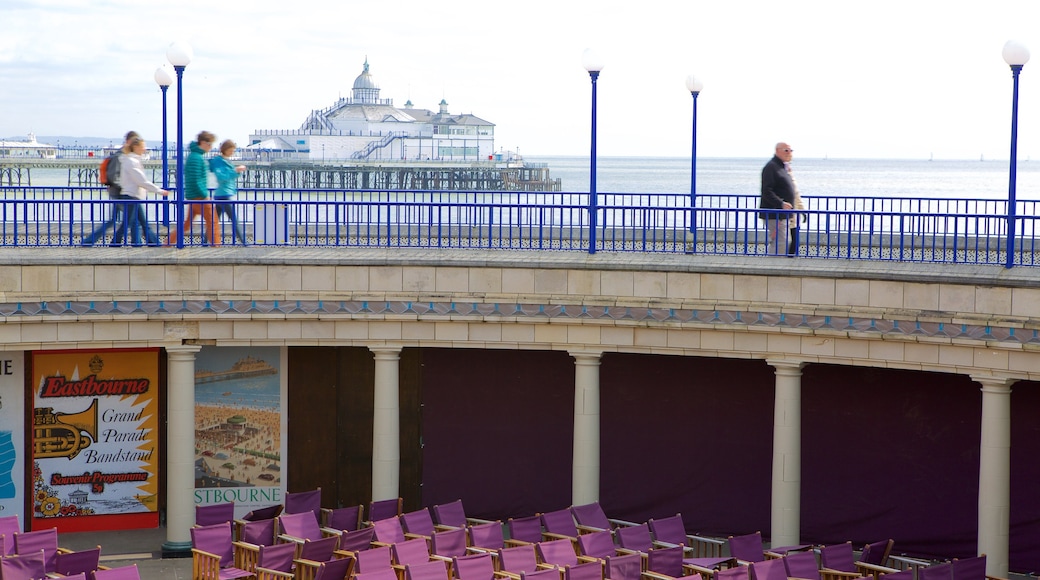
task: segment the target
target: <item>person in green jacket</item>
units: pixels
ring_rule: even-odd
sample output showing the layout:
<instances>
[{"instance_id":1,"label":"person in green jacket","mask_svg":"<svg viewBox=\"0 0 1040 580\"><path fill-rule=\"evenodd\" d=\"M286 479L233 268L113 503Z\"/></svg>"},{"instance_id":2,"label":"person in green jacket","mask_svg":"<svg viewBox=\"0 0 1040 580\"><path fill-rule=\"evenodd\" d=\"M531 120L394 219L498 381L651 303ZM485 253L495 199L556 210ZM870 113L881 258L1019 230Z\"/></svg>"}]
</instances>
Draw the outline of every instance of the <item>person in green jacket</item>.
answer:
<instances>
[{"instance_id":1,"label":"person in green jacket","mask_svg":"<svg viewBox=\"0 0 1040 580\"><path fill-rule=\"evenodd\" d=\"M220 144L220 155L210 158L209 167L217 177L217 186L213 194L217 219L223 214L230 219L235 237L244 246L248 245L243 229L236 215L235 205L231 200L237 195L237 180L240 174L246 170L245 165L233 165L231 160L237 148L235 142L229 139Z\"/></svg>"},{"instance_id":2,"label":"person in green jacket","mask_svg":"<svg viewBox=\"0 0 1040 580\"><path fill-rule=\"evenodd\" d=\"M207 131L201 131L198 135L196 141L190 144L190 152L185 162L184 169L184 199L188 202L186 215L183 227L184 233L190 233L192 223L195 217L201 217L204 223L205 241L212 246L220 245L222 237L220 226L213 203L198 203L209 199L208 180L208 170L206 162L203 156L211 150L216 139L215 135Z\"/></svg>"}]
</instances>

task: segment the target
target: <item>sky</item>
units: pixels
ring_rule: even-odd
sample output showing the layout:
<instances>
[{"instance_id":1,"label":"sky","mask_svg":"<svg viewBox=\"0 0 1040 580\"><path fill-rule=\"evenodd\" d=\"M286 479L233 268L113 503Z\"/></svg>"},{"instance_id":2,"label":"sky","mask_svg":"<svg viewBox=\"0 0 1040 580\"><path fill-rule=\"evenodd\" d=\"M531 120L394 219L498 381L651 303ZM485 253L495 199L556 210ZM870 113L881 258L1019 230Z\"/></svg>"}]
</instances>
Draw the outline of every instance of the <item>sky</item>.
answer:
<instances>
[{"instance_id":1,"label":"sky","mask_svg":"<svg viewBox=\"0 0 1040 580\"><path fill-rule=\"evenodd\" d=\"M495 124L495 147L531 156L590 155L592 84L581 62L584 49L593 49L605 64L597 82L597 155L690 157L692 145L693 100L684 82L691 73L705 84L696 104L698 157L771 157L776 141L790 142L797 157L866 158L1009 159L1013 78L1000 52L1011 38L1036 52L1020 76L1018 156L1023 160L1040 154L1040 0L874 0L870 2L726 0L597 0L455 1L255 0L3 0L0 4L0 138L51 135L116 138L133 128L157 146L162 136L162 94L152 77L173 41L188 42L195 54L183 77L183 118L185 139L204 129L245 144L253 131L298 129L311 110L325 108L349 93L367 58L383 99L436 111L443 98L451 114L470 113ZM167 96L169 139L176 137L176 81Z\"/></svg>"}]
</instances>

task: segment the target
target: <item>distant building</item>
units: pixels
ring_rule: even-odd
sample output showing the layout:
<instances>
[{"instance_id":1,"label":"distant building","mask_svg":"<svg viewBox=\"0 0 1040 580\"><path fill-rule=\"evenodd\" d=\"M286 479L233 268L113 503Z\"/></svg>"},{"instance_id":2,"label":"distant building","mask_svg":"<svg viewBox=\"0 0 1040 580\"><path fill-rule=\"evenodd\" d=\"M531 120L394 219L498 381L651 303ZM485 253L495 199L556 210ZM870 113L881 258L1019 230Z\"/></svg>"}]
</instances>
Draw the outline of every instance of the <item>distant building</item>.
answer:
<instances>
[{"instance_id":1,"label":"distant building","mask_svg":"<svg viewBox=\"0 0 1040 580\"><path fill-rule=\"evenodd\" d=\"M491 159L494 154L494 124L470 114L453 115L448 112L448 103L442 99L437 112L415 108L409 99L402 108L394 107L392 99L381 99L379 87L369 70L367 58L362 72L354 81L351 98L342 98L327 108L312 111L298 130L259 130L249 137L250 144L240 151L244 156L262 160L283 158L302 159L314 161L333 160L375 161L384 160L403 160L474 161Z\"/></svg>"},{"instance_id":2,"label":"distant building","mask_svg":"<svg viewBox=\"0 0 1040 580\"><path fill-rule=\"evenodd\" d=\"M28 133L28 141L14 141L0 140L0 158L23 158L52 159L56 158L57 152L57 147L53 145L38 143L34 133Z\"/></svg>"}]
</instances>

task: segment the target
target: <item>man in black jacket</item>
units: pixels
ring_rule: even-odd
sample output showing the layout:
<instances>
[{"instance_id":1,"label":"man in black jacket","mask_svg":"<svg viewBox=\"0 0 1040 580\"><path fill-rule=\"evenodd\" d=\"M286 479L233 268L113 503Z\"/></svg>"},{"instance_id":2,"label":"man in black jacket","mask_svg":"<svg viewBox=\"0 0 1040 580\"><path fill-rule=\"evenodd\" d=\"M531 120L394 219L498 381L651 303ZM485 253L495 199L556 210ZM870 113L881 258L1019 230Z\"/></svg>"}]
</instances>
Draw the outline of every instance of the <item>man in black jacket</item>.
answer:
<instances>
[{"instance_id":1,"label":"man in black jacket","mask_svg":"<svg viewBox=\"0 0 1040 580\"><path fill-rule=\"evenodd\" d=\"M793 156L793 149L785 142L776 143L775 154L762 170L760 210L793 210L795 201L795 187L789 172L789 165ZM759 217L766 221L768 236L767 252L771 255L788 255L788 220L796 217L789 211L780 212L760 212Z\"/></svg>"}]
</instances>

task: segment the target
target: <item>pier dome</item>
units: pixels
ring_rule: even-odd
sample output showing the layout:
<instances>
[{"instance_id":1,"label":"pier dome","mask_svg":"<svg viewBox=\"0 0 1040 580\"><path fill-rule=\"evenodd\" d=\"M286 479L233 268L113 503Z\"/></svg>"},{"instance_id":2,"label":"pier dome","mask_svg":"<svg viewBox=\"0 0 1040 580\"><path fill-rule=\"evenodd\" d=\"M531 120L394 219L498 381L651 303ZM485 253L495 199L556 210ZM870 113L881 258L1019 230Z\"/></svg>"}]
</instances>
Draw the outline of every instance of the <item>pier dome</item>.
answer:
<instances>
[{"instance_id":1,"label":"pier dome","mask_svg":"<svg viewBox=\"0 0 1040 580\"><path fill-rule=\"evenodd\" d=\"M378 102L380 87L369 71L369 64L366 57L364 64L362 73L355 79L353 86L353 100L366 103L374 103Z\"/></svg>"}]
</instances>

